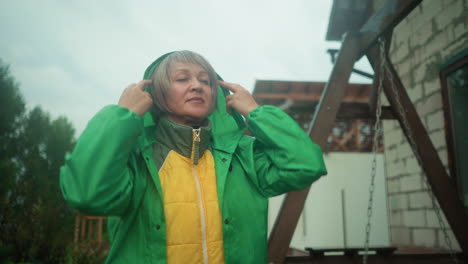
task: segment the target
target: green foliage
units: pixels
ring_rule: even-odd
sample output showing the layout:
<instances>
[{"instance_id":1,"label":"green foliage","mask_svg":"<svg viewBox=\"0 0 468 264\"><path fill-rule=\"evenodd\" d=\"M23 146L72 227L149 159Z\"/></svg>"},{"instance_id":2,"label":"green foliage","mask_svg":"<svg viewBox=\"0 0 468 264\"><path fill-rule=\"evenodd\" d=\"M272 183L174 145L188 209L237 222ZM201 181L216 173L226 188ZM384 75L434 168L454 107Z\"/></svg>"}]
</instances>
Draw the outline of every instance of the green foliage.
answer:
<instances>
[{"instance_id":1,"label":"green foliage","mask_svg":"<svg viewBox=\"0 0 468 264\"><path fill-rule=\"evenodd\" d=\"M7 190L11 190L14 185L14 175L19 168L11 158L18 152L17 144L18 140L18 125L25 111L25 103L19 91L18 85L13 78L10 76L8 67L2 64L0 59L0 104L2 108L0 112L0 164L1 180L2 184L0 186L0 200L5 202ZM0 224L1 222L1 216L0 214Z\"/></svg>"},{"instance_id":2,"label":"green foliage","mask_svg":"<svg viewBox=\"0 0 468 264\"><path fill-rule=\"evenodd\" d=\"M8 69L0 60L0 104L3 108L0 112L0 175L1 179L0 190L0 263L2 259L12 263L18 262L47 263L77 263L81 262L75 257L70 259L70 248L73 240L74 220L74 213L66 204L61 194L59 186L59 170L64 161L65 154L71 151L74 145L74 129L70 122L63 116L52 120L48 113L38 106L27 112L18 86Z\"/></svg>"}]
</instances>

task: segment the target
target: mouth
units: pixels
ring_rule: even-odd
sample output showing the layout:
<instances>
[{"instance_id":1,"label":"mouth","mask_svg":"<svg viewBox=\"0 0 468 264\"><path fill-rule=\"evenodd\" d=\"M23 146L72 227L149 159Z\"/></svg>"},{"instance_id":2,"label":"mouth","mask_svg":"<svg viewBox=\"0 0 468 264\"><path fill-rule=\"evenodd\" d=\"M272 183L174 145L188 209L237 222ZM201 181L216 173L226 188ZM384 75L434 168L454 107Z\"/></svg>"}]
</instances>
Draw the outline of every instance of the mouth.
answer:
<instances>
[{"instance_id":1,"label":"mouth","mask_svg":"<svg viewBox=\"0 0 468 264\"><path fill-rule=\"evenodd\" d=\"M187 101L187 102L198 103L203 103L206 101L201 97L191 97L193 98L189 98Z\"/></svg>"}]
</instances>

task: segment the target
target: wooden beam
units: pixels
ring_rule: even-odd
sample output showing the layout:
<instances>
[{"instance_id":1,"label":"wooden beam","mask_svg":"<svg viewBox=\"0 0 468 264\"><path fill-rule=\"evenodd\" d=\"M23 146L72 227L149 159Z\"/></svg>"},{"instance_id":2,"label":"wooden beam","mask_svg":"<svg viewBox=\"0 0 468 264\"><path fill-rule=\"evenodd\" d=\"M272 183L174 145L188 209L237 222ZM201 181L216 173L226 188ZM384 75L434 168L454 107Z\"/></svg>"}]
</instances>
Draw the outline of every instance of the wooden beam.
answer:
<instances>
[{"instance_id":1,"label":"wooden beam","mask_svg":"<svg viewBox=\"0 0 468 264\"><path fill-rule=\"evenodd\" d=\"M366 54L368 49L373 45L380 36L392 31L394 27L400 23L422 0L388 0L384 2L384 6L374 13L363 26L360 31L363 35L363 37L361 45L361 49L359 53L358 59L362 56Z\"/></svg>"},{"instance_id":2,"label":"wooden beam","mask_svg":"<svg viewBox=\"0 0 468 264\"><path fill-rule=\"evenodd\" d=\"M394 27L400 23L415 7L417 7L422 0L387 0L382 8L375 12L362 27L359 31L363 34L361 42L361 49L359 52L358 60L362 56L366 54L368 49L374 44L379 37L385 34L386 35L390 32L392 32ZM375 111L376 103L375 89L372 89L369 98L369 104L371 108L371 112ZM378 71L375 70L373 88L376 88L376 83L378 80Z\"/></svg>"},{"instance_id":3,"label":"wooden beam","mask_svg":"<svg viewBox=\"0 0 468 264\"><path fill-rule=\"evenodd\" d=\"M353 36L347 34L344 39L341 50L339 54L328 82L318 106L309 132L314 141L323 148L338 111L338 108L344 96L344 91L354 64L363 54L367 53L367 49L373 45L378 37L386 32L390 31L419 4L423 0L388 0L383 8L376 12L361 29L363 36L358 38L355 33ZM271 233L268 245L268 258L270 263L282 263L286 254L310 187L304 190L288 193L285 198Z\"/></svg>"},{"instance_id":4,"label":"wooden beam","mask_svg":"<svg viewBox=\"0 0 468 264\"><path fill-rule=\"evenodd\" d=\"M370 111L375 113L375 112L377 108L377 102L378 96L377 98L378 87L380 84L380 71L374 69L375 71L372 87L369 97L369 101ZM374 59L378 59L373 63L376 65L380 65L380 55L378 58L374 58ZM390 31L386 36L390 39L392 38L392 32L394 31ZM385 52L389 52L390 45L386 45L385 48ZM379 44L374 44L377 45Z\"/></svg>"},{"instance_id":5,"label":"wooden beam","mask_svg":"<svg viewBox=\"0 0 468 264\"><path fill-rule=\"evenodd\" d=\"M80 242L83 241L84 237L85 239L86 225L86 219L82 218L81 221L81 229Z\"/></svg>"},{"instance_id":6,"label":"wooden beam","mask_svg":"<svg viewBox=\"0 0 468 264\"><path fill-rule=\"evenodd\" d=\"M449 176L421 120L400 79L387 54L387 65L391 79L386 75L383 81L385 94L393 109L403 131L409 142L411 137L415 143L414 147L415 155L419 155L421 159L421 164L432 190L438 201L456 238L468 261L468 216L462 202L457 194L457 189L455 183ZM373 68L377 71L380 66L375 62L379 61L380 54L378 45L375 45L367 55ZM403 107L404 111L398 111L398 100ZM399 96L399 101L393 91L392 84ZM391 38L387 38L385 43L390 43ZM408 127L405 126L404 120L407 120ZM393 85L391 81L393 78Z\"/></svg>"},{"instance_id":7,"label":"wooden beam","mask_svg":"<svg viewBox=\"0 0 468 264\"><path fill-rule=\"evenodd\" d=\"M292 93L277 93L273 94L269 93L255 93L257 94L253 94L253 96L256 100L271 99L284 99L284 100L288 99L298 101L305 101L318 102L320 99L321 95L319 94L314 94ZM368 96L356 96L348 95L343 98L343 102L359 102L361 103L368 102L369 98Z\"/></svg>"},{"instance_id":8,"label":"wooden beam","mask_svg":"<svg viewBox=\"0 0 468 264\"><path fill-rule=\"evenodd\" d=\"M97 233L98 231L97 237L98 237L97 241L100 246L102 242L103 225L103 218L101 218L97 220L98 222L98 229Z\"/></svg>"},{"instance_id":9,"label":"wooden beam","mask_svg":"<svg viewBox=\"0 0 468 264\"><path fill-rule=\"evenodd\" d=\"M93 233L94 229L93 231L94 226L93 225L93 221L88 219L86 219L87 225L88 227L86 231L87 233L87 237L88 241L91 240Z\"/></svg>"},{"instance_id":10,"label":"wooden beam","mask_svg":"<svg viewBox=\"0 0 468 264\"><path fill-rule=\"evenodd\" d=\"M80 223L81 215L80 213L76 213L75 217L75 221L74 238L74 251L77 252L78 252L79 235Z\"/></svg>"},{"instance_id":11,"label":"wooden beam","mask_svg":"<svg viewBox=\"0 0 468 264\"><path fill-rule=\"evenodd\" d=\"M367 103L358 104L356 103L351 104L349 103L342 103L340 107L336 118L339 119L371 119L371 120L375 119L375 108L373 112ZM382 107L381 119L389 120L394 119L393 110L389 107Z\"/></svg>"},{"instance_id":12,"label":"wooden beam","mask_svg":"<svg viewBox=\"0 0 468 264\"><path fill-rule=\"evenodd\" d=\"M395 254L386 256L384 255L369 255L368 259L368 263L377 264L453 264L454 262L450 254L431 254L426 253L422 254ZM342 255L334 256L315 257L306 256L296 257L287 257L284 262L286 264L354 264L362 262L362 256L348 256ZM455 256L462 264L463 257L460 253Z\"/></svg>"},{"instance_id":13,"label":"wooden beam","mask_svg":"<svg viewBox=\"0 0 468 264\"><path fill-rule=\"evenodd\" d=\"M375 108L372 112L368 103L342 103L339 108L336 119L368 119L372 120L375 119ZM304 103L304 104L296 104L284 110L289 113L313 113L315 109L314 105ZM382 109L381 119L391 120L394 119L393 110L388 106L383 106Z\"/></svg>"},{"instance_id":14,"label":"wooden beam","mask_svg":"<svg viewBox=\"0 0 468 264\"><path fill-rule=\"evenodd\" d=\"M315 142L324 149L328 137L335 120L341 102L344 96L346 87L355 61L356 61L360 47L360 36L356 34L347 34L333 69L329 80L322 94L322 97L316 109L309 133ZM268 257L269 263L283 263L284 259L286 255L295 229L309 191L310 187L303 190L288 193L284 200L270 236L268 244Z\"/></svg>"}]
</instances>

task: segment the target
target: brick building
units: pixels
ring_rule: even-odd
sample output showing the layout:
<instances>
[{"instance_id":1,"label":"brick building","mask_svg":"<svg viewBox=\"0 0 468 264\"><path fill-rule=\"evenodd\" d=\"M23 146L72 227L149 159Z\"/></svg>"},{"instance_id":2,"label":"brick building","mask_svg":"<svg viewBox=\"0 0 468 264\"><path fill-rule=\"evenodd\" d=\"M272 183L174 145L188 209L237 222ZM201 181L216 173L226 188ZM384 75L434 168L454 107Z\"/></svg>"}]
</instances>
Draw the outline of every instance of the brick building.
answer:
<instances>
[{"instance_id":1,"label":"brick building","mask_svg":"<svg viewBox=\"0 0 468 264\"><path fill-rule=\"evenodd\" d=\"M441 71L453 61L465 54L468 47L468 0L425 0L414 10L395 28L390 49L391 59L417 111L427 130L440 158L450 171L447 142L450 137L445 116L450 107L444 100L441 87L445 84L440 77ZM446 248L445 238L439 224L434 205L423 178L424 175L397 121L392 121L383 122L385 152L386 178L389 206L389 218L391 241L393 245L435 248ZM459 250L458 244L449 230L450 237L455 249Z\"/></svg>"},{"instance_id":2,"label":"brick building","mask_svg":"<svg viewBox=\"0 0 468 264\"><path fill-rule=\"evenodd\" d=\"M466 123L468 112L468 4L468 0L424 0L406 17L394 29L389 50L390 58L434 145L441 160L457 186L460 198L464 203L466 211L468 207L468 172L463 162L468 153L467 137L468 129ZM384 153L390 237L391 245L411 250L426 249L432 250L447 249L447 243L436 213L437 207L425 182L425 176L397 120L384 120L383 124L384 136ZM352 30L359 30L370 15L386 5L390 7L397 1L374 0L365 0L345 1L335 0L332 9L326 40L340 40L343 33ZM455 250L461 250L450 229L446 229ZM441 211L444 224L449 226ZM450 85L446 80L453 81Z\"/></svg>"}]
</instances>

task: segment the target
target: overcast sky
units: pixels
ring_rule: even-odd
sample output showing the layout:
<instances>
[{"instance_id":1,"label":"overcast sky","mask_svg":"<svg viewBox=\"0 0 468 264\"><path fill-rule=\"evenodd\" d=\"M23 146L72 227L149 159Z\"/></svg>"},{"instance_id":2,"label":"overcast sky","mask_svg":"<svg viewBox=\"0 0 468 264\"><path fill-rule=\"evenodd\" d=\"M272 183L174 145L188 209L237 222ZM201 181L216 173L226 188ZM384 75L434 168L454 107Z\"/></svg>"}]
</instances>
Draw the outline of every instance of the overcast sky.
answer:
<instances>
[{"instance_id":1,"label":"overcast sky","mask_svg":"<svg viewBox=\"0 0 468 264\"><path fill-rule=\"evenodd\" d=\"M169 51L185 49L196 51L206 57L226 81L238 83L252 91L255 80L266 79L300 81L327 81L332 68L329 55L325 52L329 48L338 48L341 43L324 41L328 23L332 0L300 0L268 1L244 0L144 1L101 1L5 0L0 3L0 59L9 65L12 73L18 82L29 108L39 105L51 113L53 118L63 115L71 120L79 135L89 119L103 106L116 103L123 89L129 84L141 80L144 70L154 59ZM357 63L356 68L370 71L367 61ZM370 82L366 79L354 76L351 80L355 82Z\"/></svg>"}]
</instances>

